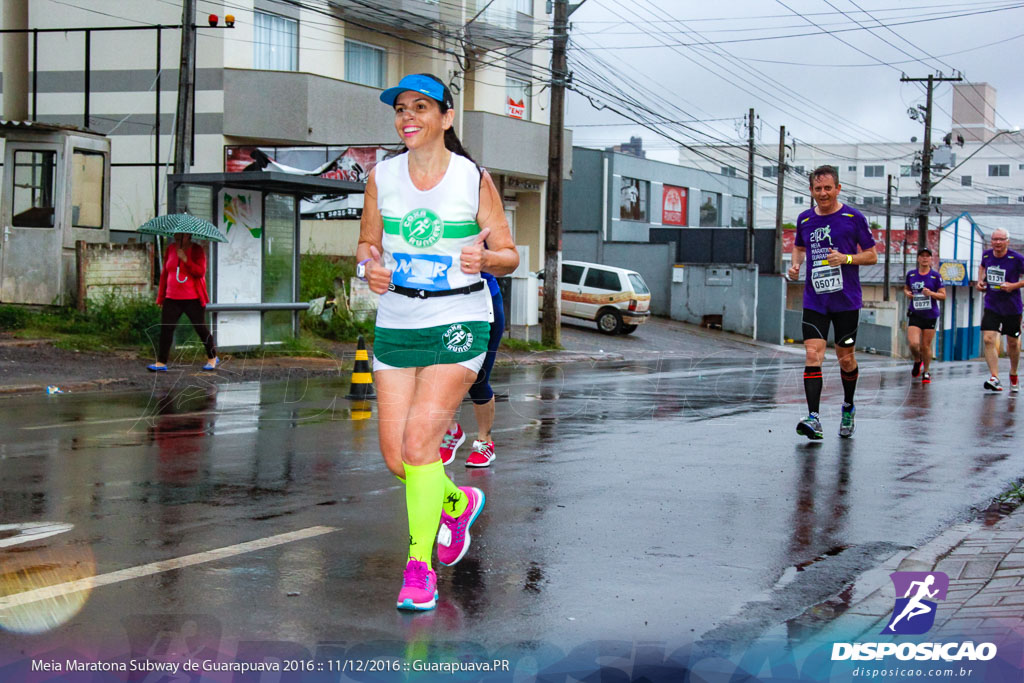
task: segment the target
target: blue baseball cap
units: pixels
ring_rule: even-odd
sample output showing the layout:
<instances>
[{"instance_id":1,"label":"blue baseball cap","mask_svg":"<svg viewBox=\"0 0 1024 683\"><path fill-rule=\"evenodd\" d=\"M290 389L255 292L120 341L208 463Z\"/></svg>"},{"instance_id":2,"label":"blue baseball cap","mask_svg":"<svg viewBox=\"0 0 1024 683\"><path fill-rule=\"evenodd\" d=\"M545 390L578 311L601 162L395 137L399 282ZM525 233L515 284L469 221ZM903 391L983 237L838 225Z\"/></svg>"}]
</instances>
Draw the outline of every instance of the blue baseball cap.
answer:
<instances>
[{"instance_id":1,"label":"blue baseball cap","mask_svg":"<svg viewBox=\"0 0 1024 683\"><path fill-rule=\"evenodd\" d=\"M450 110L454 105L452 96L448 88L441 82L429 76L421 74L411 74L402 78L398 85L384 90L380 96L380 100L389 106L393 106L398 96L404 91L414 91L425 95L437 101Z\"/></svg>"}]
</instances>

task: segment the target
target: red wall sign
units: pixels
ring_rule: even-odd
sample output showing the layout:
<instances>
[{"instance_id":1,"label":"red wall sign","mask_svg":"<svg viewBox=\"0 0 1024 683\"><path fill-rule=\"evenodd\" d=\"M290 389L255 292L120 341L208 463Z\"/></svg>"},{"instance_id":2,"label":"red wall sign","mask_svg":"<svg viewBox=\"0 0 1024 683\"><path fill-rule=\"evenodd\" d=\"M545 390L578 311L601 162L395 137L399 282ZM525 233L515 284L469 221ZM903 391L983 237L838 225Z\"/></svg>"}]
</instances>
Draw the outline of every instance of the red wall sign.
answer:
<instances>
[{"instance_id":1,"label":"red wall sign","mask_svg":"<svg viewBox=\"0 0 1024 683\"><path fill-rule=\"evenodd\" d=\"M663 185L662 214L662 225L687 226L687 189L668 185Z\"/></svg>"}]
</instances>

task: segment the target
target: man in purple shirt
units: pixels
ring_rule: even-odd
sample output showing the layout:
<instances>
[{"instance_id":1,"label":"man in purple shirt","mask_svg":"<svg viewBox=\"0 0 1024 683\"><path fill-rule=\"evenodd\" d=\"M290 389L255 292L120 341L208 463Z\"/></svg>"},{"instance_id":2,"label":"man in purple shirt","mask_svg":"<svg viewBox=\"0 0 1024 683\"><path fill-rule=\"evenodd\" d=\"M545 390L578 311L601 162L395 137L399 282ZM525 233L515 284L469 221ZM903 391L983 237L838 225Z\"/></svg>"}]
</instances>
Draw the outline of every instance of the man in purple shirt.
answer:
<instances>
[{"instance_id":1,"label":"man in purple shirt","mask_svg":"<svg viewBox=\"0 0 1024 683\"><path fill-rule=\"evenodd\" d=\"M917 254L918 267L908 272L905 280L904 293L908 299L908 320L907 335L910 348L914 361L912 372L912 377L922 376L922 383L927 384L931 382L930 371L931 352L935 333L936 322L940 314L938 302L945 300L946 294L941 277L931 266L932 252L927 248L921 248Z\"/></svg>"},{"instance_id":2,"label":"man in purple shirt","mask_svg":"<svg viewBox=\"0 0 1024 683\"><path fill-rule=\"evenodd\" d=\"M1002 386L998 378L998 360L997 343L1000 334L1007 336L1007 354L1010 360L1010 392L1016 394L1019 389L1017 371L1020 353L1022 306L1020 289L1024 284L1024 256L1008 248L1009 235L1005 229L997 229L992 233L991 240L992 248L983 252L978 276L977 289L984 292L984 308L981 326L986 360L991 376L984 384L985 388L992 391L1002 391Z\"/></svg>"},{"instance_id":3,"label":"man in purple shirt","mask_svg":"<svg viewBox=\"0 0 1024 683\"><path fill-rule=\"evenodd\" d=\"M862 298L858 266L877 263L875 243L865 218L860 212L839 202L840 185L837 170L831 166L820 166L810 174L810 187L816 206L798 216L792 263L788 273L789 280L796 280L806 257L808 262L804 296L802 325L806 358L804 385L809 414L797 426L797 432L815 441L823 437L819 416L820 397L823 383L821 369L825 354L830 324L834 330L836 354L840 366L844 397L839 435L846 439L853 435L855 409L853 403L858 374L855 347Z\"/></svg>"}]
</instances>

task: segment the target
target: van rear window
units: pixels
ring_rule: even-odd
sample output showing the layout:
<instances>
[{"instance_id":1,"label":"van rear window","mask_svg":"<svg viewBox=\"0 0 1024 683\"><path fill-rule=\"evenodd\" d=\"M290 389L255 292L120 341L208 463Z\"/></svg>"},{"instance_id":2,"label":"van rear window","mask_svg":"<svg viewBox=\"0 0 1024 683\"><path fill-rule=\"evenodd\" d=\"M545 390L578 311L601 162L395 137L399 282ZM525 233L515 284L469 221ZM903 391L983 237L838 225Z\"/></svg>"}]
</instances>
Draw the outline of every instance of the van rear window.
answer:
<instances>
[{"instance_id":1,"label":"van rear window","mask_svg":"<svg viewBox=\"0 0 1024 683\"><path fill-rule=\"evenodd\" d=\"M628 274L628 278L635 293L640 294L649 294L650 292L643 279L638 274Z\"/></svg>"}]
</instances>

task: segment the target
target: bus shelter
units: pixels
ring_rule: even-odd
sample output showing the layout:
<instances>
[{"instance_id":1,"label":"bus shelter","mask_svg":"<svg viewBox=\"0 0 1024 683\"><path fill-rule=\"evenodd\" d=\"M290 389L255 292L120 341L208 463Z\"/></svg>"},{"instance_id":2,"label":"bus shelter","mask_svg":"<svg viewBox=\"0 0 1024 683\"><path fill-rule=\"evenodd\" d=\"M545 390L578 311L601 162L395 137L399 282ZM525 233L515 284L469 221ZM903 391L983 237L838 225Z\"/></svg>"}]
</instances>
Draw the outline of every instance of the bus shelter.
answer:
<instances>
[{"instance_id":1,"label":"bus shelter","mask_svg":"<svg viewBox=\"0 0 1024 683\"><path fill-rule=\"evenodd\" d=\"M363 193L365 183L270 171L252 172L177 174L168 176L168 213L186 213L212 221L229 240L225 243L212 243L208 276L210 300L207 310L213 314L214 336L218 348L239 350L279 344L298 335L298 312L308 308L308 302L300 302L300 200L307 195Z\"/></svg>"}]
</instances>

